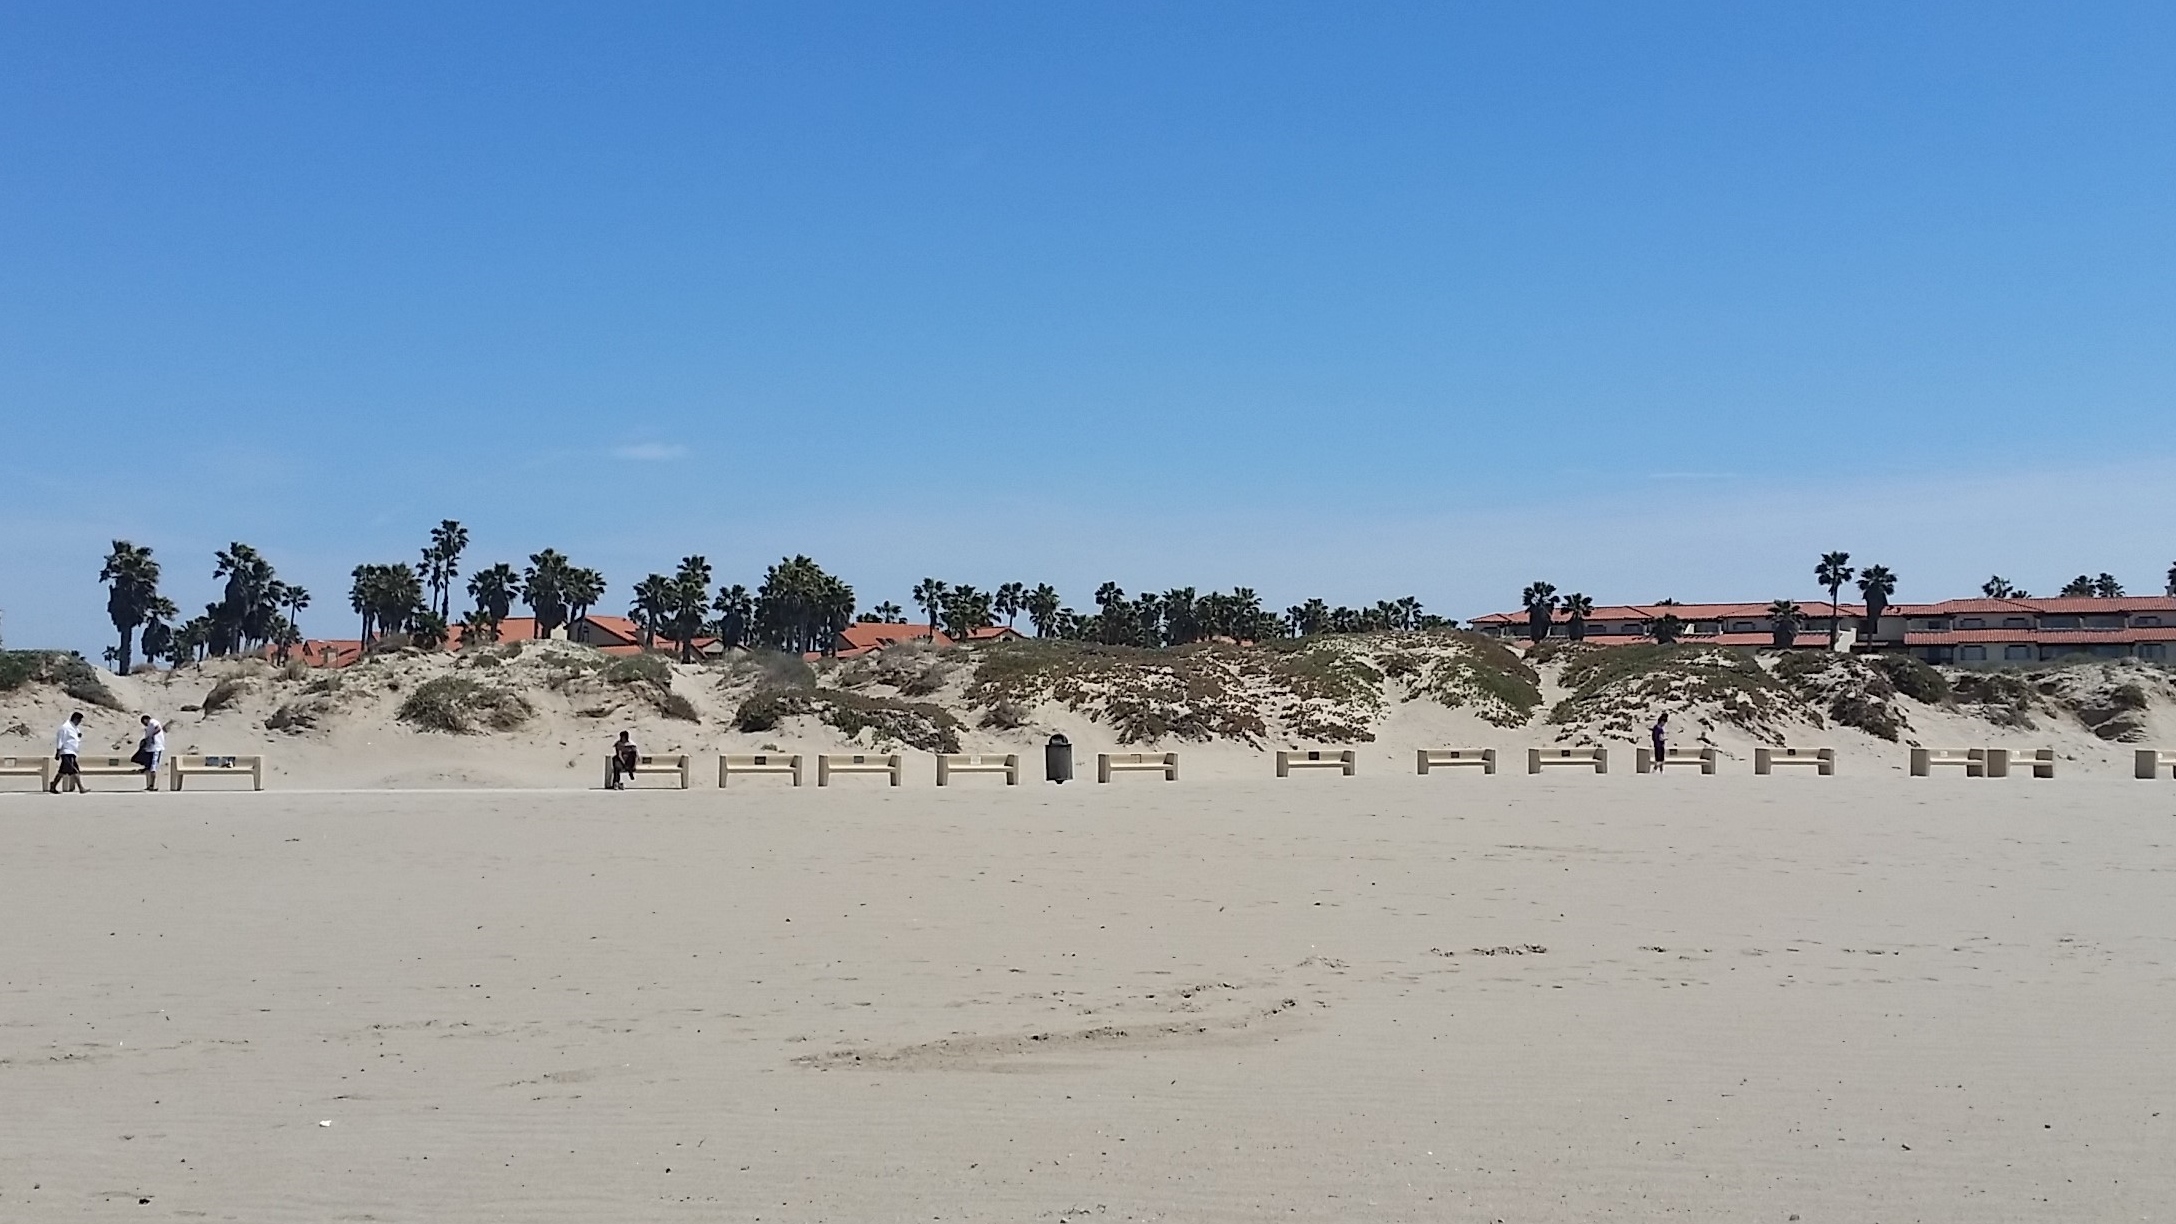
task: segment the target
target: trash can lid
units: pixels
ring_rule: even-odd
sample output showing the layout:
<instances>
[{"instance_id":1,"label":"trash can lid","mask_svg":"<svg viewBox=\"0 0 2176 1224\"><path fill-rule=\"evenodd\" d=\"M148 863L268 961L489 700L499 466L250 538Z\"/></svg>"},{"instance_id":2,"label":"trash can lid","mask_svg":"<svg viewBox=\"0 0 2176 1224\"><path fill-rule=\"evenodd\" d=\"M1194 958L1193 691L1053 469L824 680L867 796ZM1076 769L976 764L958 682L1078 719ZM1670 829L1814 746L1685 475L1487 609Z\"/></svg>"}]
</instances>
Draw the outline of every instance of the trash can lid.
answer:
<instances>
[{"instance_id":1,"label":"trash can lid","mask_svg":"<svg viewBox=\"0 0 2176 1224\"><path fill-rule=\"evenodd\" d=\"M1048 743L1053 746L1069 745L1070 741L1061 733L1051 735Z\"/></svg>"}]
</instances>

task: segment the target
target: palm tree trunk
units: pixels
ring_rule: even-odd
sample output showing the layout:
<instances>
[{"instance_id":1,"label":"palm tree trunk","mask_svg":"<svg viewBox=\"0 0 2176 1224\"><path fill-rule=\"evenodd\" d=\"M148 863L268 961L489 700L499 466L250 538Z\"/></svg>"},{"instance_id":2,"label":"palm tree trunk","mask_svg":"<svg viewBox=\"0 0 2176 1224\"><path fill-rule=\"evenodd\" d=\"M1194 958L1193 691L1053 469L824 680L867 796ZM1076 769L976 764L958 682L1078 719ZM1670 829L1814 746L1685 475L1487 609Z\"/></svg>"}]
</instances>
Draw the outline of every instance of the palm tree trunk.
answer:
<instances>
[{"instance_id":1,"label":"palm tree trunk","mask_svg":"<svg viewBox=\"0 0 2176 1224\"><path fill-rule=\"evenodd\" d=\"M121 628L119 647L117 656L118 674L125 676L130 674L132 661L132 644L133 628Z\"/></svg>"}]
</instances>

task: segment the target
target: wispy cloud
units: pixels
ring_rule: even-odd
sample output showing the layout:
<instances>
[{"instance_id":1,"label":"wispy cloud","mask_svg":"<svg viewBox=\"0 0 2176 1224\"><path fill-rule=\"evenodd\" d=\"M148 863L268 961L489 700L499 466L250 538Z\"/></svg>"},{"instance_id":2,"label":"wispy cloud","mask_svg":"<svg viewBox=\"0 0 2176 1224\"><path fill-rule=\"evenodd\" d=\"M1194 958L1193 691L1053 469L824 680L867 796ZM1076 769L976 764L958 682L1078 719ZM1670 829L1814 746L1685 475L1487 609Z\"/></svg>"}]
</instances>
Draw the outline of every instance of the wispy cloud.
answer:
<instances>
[{"instance_id":1,"label":"wispy cloud","mask_svg":"<svg viewBox=\"0 0 2176 1224\"><path fill-rule=\"evenodd\" d=\"M634 461L672 461L683 457L688 453L684 445L653 442L623 445L614 449L614 455L620 459Z\"/></svg>"}]
</instances>

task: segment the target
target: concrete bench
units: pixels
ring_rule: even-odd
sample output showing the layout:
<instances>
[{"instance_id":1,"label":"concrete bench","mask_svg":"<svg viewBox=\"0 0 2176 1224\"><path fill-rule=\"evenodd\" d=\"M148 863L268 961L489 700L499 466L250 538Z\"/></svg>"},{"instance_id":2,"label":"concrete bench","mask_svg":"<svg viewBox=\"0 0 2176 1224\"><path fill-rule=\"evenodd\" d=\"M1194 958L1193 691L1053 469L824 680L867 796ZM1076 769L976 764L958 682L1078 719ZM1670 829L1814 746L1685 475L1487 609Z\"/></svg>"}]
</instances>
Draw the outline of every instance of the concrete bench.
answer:
<instances>
[{"instance_id":1,"label":"concrete bench","mask_svg":"<svg viewBox=\"0 0 2176 1224\"><path fill-rule=\"evenodd\" d=\"M1177 781L1179 774L1179 754L1175 752L1137 752L1133 753L1098 753L1097 758L1098 783L1110 783L1115 772L1162 772L1166 781Z\"/></svg>"},{"instance_id":2,"label":"concrete bench","mask_svg":"<svg viewBox=\"0 0 2176 1224\"><path fill-rule=\"evenodd\" d=\"M1497 773L1498 754L1495 748L1472 748L1468 749L1416 749L1417 775L1428 775L1433 769L1460 766L1479 766L1486 776Z\"/></svg>"},{"instance_id":3,"label":"concrete bench","mask_svg":"<svg viewBox=\"0 0 2176 1224\"><path fill-rule=\"evenodd\" d=\"M28 777L35 778L40 789L44 789L52 784L57 761L49 754L34 756L0 756L0 777Z\"/></svg>"},{"instance_id":4,"label":"concrete bench","mask_svg":"<svg viewBox=\"0 0 2176 1224\"><path fill-rule=\"evenodd\" d=\"M731 775L790 775L794 786L802 785L803 777L802 757L798 754L720 754L717 785L722 789L727 787Z\"/></svg>"},{"instance_id":5,"label":"concrete bench","mask_svg":"<svg viewBox=\"0 0 2176 1224\"><path fill-rule=\"evenodd\" d=\"M1599 746L1570 748L1528 748L1528 774L1539 774L1547 766L1591 767L1596 774L1607 774L1608 748Z\"/></svg>"},{"instance_id":6,"label":"concrete bench","mask_svg":"<svg viewBox=\"0 0 2176 1224\"><path fill-rule=\"evenodd\" d=\"M1818 776L1830 776L1834 775L1836 755L1835 749L1827 747L1756 747L1754 757L1754 774L1763 776L1770 775L1775 765L1810 765L1815 767Z\"/></svg>"},{"instance_id":7,"label":"concrete bench","mask_svg":"<svg viewBox=\"0 0 2176 1224\"><path fill-rule=\"evenodd\" d=\"M679 789L689 789L691 756L684 754L638 754L635 765L627 775L634 778L644 774L668 774L677 776ZM609 753L605 759L605 776L608 786L612 780L613 758Z\"/></svg>"},{"instance_id":8,"label":"concrete bench","mask_svg":"<svg viewBox=\"0 0 2176 1224\"><path fill-rule=\"evenodd\" d=\"M1334 751L1330 750L1280 751L1275 754L1275 775L1280 778L1289 777L1293 768L1338 768L1344 776L1354 776L1357 771L1357 753L1353 750Z\"/></svg>"},{"instance_id":9,"label":"concrete bench","mask_svg":"<svg viewBox=\"0 0 2176 1224\"><path fill-rule=\"evenodd\" d=\"M948 785L952 775L960 773L1002 773L1007 786L1019 785L1020 759L1018 754L963 754L939 754L937 758L936 784L941 787Z\"/></svg>"},{"instance_id":10,"label":"concrete bench","mask_svg":"<svg viewBox=\"0 0 2176 1224\"><path fill-rule=\"evenodd\" d=\"M1967 777L1984 777L1985 773L1984 749L1944 749L1914 748L1910 751L1909 772L1911 776L1923 777L1930 776L1933 768L1940 766L1957 766L1963 768Z\"/></svg>"},{"instance_id":11,"label":"concrete bench","mask_svg":"<svg viewBox=\"0 0 2176 1224\"><path fill-rule=\"evenodd\" d=\"M263 775L264 757L260 755L211 755L197 754L168 757L168 767L171 791L182 790L185 777L193 776L235 776L245 773L250 777L252 790L259 791L263 789Z\"/></svg>"},{"instance_id":12,"label":"concrete bench","mask_svg":"<svg viewBox=\"0 0 2176 1224\"><path fill-rule=\"evenodd\" d=\"M146 773L145 769L128 756L84 753L77 756L77 768L80 775L85 778L108 776L127 776L142 779ZM56 777L58 772L58 761L54 765Z\"/></svg>"},{"instance_id":13,"label":"concrete bench","mask_svg":"<svg viewBox=\"0 0 2176 1224\"><path fill-rule=\"evenodd\" d=\"M2032 778L2051 779L2055 777L2056 757L2054 748L2023 749L2017 750L1991 747L1973 750L1985 761L1984 776L1990 778L2006 778L2010 776L2013 764L2022 770L2029 767Z\"/></svg>"},{"instance_id":14,"label":"concrete bench","mask_svg":"<svg viewBox=\"0 0 2176 1224\"><path fill-rule=\"evenodd\" d=\"M903 757L898 754L820 754L817 758L818 787L828 786L833 774L887 774L892 787L901 786L903 778Z\"/></svg>"},{"instance_id":15,"label":"concrete bench","mask_svg":"<svg viewBox=\"0 0 2176 1224\"><path fill-rule=\"evenodd\" d=\"M2142 780L2156 779L2161 770L2168 769L2176 777L2176 752L2169 752L2152 749L2137 749L2135 753L2135 777ZM4 762L5 758L0 758L0 762Z\"/></svg>"},{"instance_id":16,"label":"concrete bench","mask_svg":"<svg viewBox=\"0 0 2176 1224\"><path fill-rule=\"evenodd\" d=\"M1713 775L1717 773L1720 758L1718 750L1712 747L1696 748L1666 748L1659 764L1662 768L1674 764L1684 766L1698 766L1702 775ZM1635 773L1646 774L1658 771L1658 764L1650 747L1637 747L1635 751Z\"/></svg>"}]
</instances>

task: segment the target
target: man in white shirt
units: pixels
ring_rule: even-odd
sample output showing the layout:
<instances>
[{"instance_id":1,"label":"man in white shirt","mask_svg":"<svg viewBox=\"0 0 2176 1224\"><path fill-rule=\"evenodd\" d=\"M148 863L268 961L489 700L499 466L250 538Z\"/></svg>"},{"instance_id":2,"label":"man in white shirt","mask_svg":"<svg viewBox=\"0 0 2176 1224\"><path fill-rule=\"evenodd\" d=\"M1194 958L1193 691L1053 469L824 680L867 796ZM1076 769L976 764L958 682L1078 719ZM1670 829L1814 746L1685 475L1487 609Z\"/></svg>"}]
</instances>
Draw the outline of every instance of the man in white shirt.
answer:
<instances>
[{"instance_id":1,"label":"man in white shirt","mask_svg":"<svg viewBox=\"0 0 2176 1224\"><path fill-rule=\"evenodd\" d=\"M142 762L147 779L146 791L155 791L158 771L166 751L165 730L162 723L145 714L141 719L143 732L139 748L139 758Z\"/></svg>"},{"instance_id":2,"label":"man in white shirt","mask_svg":"<svg viewBox=\"0 0 2176 1224\"><path fill-rule=\"evenodd\" d=\"M78 762L82 741L82 727L84 715L77 711L56 732L56 757L59 763L58 773L49 793L60 794L64 787L79 793L84 793Z\"/></svg>"}]
</instances>

